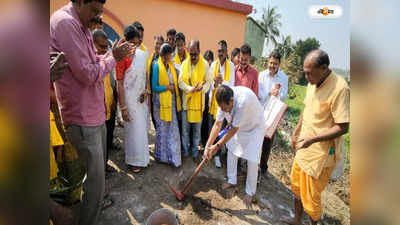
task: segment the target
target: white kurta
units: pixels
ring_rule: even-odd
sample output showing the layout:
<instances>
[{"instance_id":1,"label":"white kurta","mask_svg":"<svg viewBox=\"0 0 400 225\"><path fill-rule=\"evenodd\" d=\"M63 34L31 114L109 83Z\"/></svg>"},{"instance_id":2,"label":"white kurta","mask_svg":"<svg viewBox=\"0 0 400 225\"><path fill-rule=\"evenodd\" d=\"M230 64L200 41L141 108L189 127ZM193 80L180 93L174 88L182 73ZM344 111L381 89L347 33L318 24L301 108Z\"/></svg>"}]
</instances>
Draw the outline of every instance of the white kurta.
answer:
<instances>
[{"instance_id":1,"label":"white kurta","mask_svg":"<svg viewBox=\"0 0 400 225\"><path fill-rule=\"evenodd\" d=\"M140 99L140 94L144 92L146 85L146 53L140 49L136 49L135 55L130 67L126 70L124 80L125 101L129 112L131 121L125 122L124 126L125 132L125 159L127 164L133 166L146 167L149 162L149 153L147 132L149 127L149 114L147 100L140 104L139 97Z\"/></svg>"},{"instance_id":2,"label":"white kurta","mask_svg":"<svg viewBox=\"0 0 400 225\"><path fill-rule=\"evenodd\" d=\"M270 97L269 93L274 87L276 83L279 83L281 87L280 88L279 94L278 96L281 101L283 101L287 98L288 92L288 78L286 74L282 71L278 70L277 74L273 77L270 76L269 71L268 69L259 73L258 79L259 85L258 97L259 97L260 102L264 107L268 102Z\"/></svg>"},{"instance_id":3,"label":"white kurta","mask_svg":"<svg viewBox=\"0 0 400 225\"><path fill-rule=\"evenodd\" d=\"M235 71L234 64L230 61L228 60L230 68L230 79L229 81L223 80L222 84L225 85L232 87L235 86ZM210 69L210 73L212 77L214 74L214 70L217 61L215 61L211 64ZM223 65L220 64L219 67L219 71L222 75L224 78L225 70L225 64ZM209 97L211 100L212 96L212 92L214 89L214 79L213 77L212 83L209 94ZM211 106L211 101L209 103Z\"/></svg>"},{"instance_id":4,"label":"white kurta","mask_svg":"<svg viewBox=\"0 0 400 225\"><path fill-rule=\"evenodd\" d=\"M230 113L224 112L219 108L217 113L216 120L221 122L225 117L228 122L232 121L231 125L234 127L239 127L237 133L226 143L228 150L232 152L235 156L240 157L258 164L260 160L262 145L266 129L264 119L263 109L256 96L252 90L243 86L232 87L234 94L233 107Z\"/></svg>"}]
</instances>

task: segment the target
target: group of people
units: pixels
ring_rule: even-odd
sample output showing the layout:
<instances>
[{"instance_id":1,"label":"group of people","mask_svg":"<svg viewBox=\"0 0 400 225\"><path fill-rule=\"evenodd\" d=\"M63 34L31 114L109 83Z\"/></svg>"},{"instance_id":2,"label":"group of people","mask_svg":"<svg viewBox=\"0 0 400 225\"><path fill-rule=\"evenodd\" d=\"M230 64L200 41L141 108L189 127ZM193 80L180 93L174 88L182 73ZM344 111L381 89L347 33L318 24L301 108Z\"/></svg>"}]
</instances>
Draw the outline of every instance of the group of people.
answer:
<instances>
[{"instance_id":1,"label":"group of people","mask_svg":"<svg viewBox=\"0 0 400 225\"><path fill-rule=\"evenodd\" d=\"M160 34L154 36L154 52L150 53L143 43L144 27L137 21L125 27L123 38L111 44L105 32L98 26L101 22L101 13L105 0L72 0L69 4L55 12L50 19L50 51L65 54L65 63L57 74L63 74L51 83L67 138L77 151L84 166L86 178L83 184L82 203L79 224L95 224L100 211L104 195L105 173L108 169L108 150L112 145L114 127L119 116L123 123L124 131L125 161L130 171L137 173L147 167L150 161L148 135L151 120L156 131L154 156L157 161L177 167L182 166L182 157L192 157L197 164L202 157L214 161L217 168L221 168L221 153L227 148L227 182L222 185L224 190L237 184L237 167L239 157L247 161L246 196L244 202L250 206L256 191L259 172L266 177L273 138L265 137L264 107L272 96L284 101L288 92L288 76L279 69L281 58L279 52L273 51L268 58L268 69L259 73L250 63L251 48L247 43L233 50L228 58L228 43L224 39L216 43L217 51L216 60L212 51L208 49L202 56L199 40L190 40L187 45L184 33L170 28L166 33L166 39ZM303 208L316 222L320 213L320 194L326 185L335 162L342 135L347 132L349 120L348 109L348 88L346 83L329 69L329 56L321 50L314 50L305 58L304 71L309 82L304 112L295 131L292 148L297 151L292 171L292 187L295 194L296 217L285 221L291 224L301 224ZM223 128L227 133L222 137L218 135ZM201 156L199 149L205 151Z\"/></svg>"}]
</instances>

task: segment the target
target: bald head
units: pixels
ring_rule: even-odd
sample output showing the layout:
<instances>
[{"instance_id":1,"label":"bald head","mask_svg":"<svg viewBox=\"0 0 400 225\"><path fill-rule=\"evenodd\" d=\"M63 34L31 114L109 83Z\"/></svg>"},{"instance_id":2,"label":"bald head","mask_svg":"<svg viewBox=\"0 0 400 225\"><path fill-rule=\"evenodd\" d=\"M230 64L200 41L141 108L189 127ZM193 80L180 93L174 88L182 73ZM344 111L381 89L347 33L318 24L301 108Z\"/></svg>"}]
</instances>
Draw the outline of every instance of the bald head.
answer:
<instances>
[{"instance_id":1,"label":"bald head","mask_svg":"<svg viewBox=\"0 0 400 225\"><path fill-rule=\"evenodd\" d=\"M96 30L92 31L92 35L95 47L96 47L97 53L99 55L103 55L107 53L109 45L108 40L106 33L102 30L98 29L94 29Z\"/></svg>"},{"instance_id":2,"label":"bald head","mask_svg":"<svg viewBox=\"0 0 400 225\"><path fill-rule=\"evenodd\" d=\"M313 50L306 55L304 62L303 69L307 80L313 85L318 84L321 79L326 76L327 72L329 72L329 57L327 53L321 50L317 49L318 50Z\"/></svg>"},{"instance_id":3,"label":"bald head","mask_svg":"<svg viewBox=\"0 0 400 225\"><path fill-rule=\"evenodd\" d=\"M197 64L198 60L199 60L200 48L200 44L199 40L191 40L189 43L189 50L191 61L191 62L193 65Z\"/></svg>"},{"instance_id":4,"label":"bald head","mask_svg":"<svg viewBox=\"0 0 400 225\"><path fill-rule=\"evenodd\" d=\"M308 60L310 60L310 62L314 63L316 67L321 67L319 66L326 65L328 68L330 63L328 54L322 50L318 49L314 50L313 50L308 53L305 59L305 61Z\"/></svg>"}]
</instances>

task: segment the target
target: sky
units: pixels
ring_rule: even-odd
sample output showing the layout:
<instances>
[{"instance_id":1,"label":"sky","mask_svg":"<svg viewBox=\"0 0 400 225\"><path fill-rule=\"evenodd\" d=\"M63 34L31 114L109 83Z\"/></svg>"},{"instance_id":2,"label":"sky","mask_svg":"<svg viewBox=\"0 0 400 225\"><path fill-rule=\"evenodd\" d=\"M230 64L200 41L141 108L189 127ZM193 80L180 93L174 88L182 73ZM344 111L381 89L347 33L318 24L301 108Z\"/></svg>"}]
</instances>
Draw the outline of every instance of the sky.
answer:
<instances>
[{"instance_id":1,"label":"sky","mask_svg":"<svg viewBox=\"0 0 400 225\"><path fill-rule=\"evenodd\" d=\"M345 0L235 0L233 1L249 4L253 6L253 12L249 15L258 20L262 20L263 8L267 9L268 5L277 7L277 12L281 14L281 20L282 25L280 29L281 35L291 35L293 43L300 39L304 40L310 37L315 37L321 44L320 48L328 53L330 57L331 67L349 70L350 64L350 2ZM328 5L334 5L342 7L343 12L342 16L338 18L332 18L316 19L309 16L308 9L315 4L321 6ZM268 55L271 49L271 46L265 48L265 46L263 55Z\"/></svg>"}]
</instances>

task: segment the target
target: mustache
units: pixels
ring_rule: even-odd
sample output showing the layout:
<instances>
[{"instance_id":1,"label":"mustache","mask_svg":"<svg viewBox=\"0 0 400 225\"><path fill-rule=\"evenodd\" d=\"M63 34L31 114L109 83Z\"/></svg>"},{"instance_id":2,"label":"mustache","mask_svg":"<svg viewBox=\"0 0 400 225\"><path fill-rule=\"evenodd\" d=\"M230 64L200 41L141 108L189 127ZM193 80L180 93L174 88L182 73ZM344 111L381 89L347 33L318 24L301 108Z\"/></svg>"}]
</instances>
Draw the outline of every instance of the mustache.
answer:
<instances>
[{"instance_id":1,"label":"mustache","mask_svg":"<svg viewBox=\"0 0 400 225\"><path fill-rule=\"evenodd\" d=\"M98 24L102 25L103 23L102 18L94 18L89 21L92 23Z\"/></svg>"}]
</instances>

